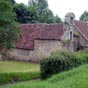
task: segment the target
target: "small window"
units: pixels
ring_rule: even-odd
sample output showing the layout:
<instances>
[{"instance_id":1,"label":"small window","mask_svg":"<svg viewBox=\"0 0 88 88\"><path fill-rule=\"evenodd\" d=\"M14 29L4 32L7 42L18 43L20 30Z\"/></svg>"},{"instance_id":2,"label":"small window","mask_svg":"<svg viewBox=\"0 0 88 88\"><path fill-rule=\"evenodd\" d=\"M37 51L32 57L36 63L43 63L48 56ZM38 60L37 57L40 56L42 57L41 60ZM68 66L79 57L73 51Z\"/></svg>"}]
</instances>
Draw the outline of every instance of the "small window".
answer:
<instances>
[{"instance_id":1,"label":"small window","mask_svg":"<svg viewBox=\"0 0 88 88\"><path fill-rule=\"evenodd\" d=\"M73 24L73 17L71 17L70 20L71 24Z\"/></svg>"},{"instance_id":2,"label":"small window","mask_svg":"<svg viewBox=\"0 0 88 88\"><path fill-rule=\"evenodd\" d=\"M70 33L70 40L72 40L73 36L72 31Z\"/></svg>"}]
</instances>

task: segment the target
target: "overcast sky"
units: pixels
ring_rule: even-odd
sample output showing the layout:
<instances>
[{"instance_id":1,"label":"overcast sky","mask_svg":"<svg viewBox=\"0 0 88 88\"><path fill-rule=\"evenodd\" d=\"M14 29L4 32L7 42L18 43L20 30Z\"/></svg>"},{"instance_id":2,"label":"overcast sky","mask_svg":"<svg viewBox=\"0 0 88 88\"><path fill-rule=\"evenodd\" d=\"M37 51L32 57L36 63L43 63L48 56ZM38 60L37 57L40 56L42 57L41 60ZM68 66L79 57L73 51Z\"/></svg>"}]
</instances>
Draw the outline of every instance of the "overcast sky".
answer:
<instances>
[{"instance_id":1,"label":"overcast sky","mask_svg":"<svg viewBox=\"0 0 88 88\"><path fill-rule=\"evenodd\" d=\"M49 7L53 12L55 15L58 14L58 16L62 18L63 20L65 15L67 12L73 12L75 15L77 20L78 18L79 20L80 15L86 10L88 10L88 0L48 0ZM27 4L28 2L28 0L14 0L18 3L22 3L20 2Z\"/></svg>"}]
</instances>

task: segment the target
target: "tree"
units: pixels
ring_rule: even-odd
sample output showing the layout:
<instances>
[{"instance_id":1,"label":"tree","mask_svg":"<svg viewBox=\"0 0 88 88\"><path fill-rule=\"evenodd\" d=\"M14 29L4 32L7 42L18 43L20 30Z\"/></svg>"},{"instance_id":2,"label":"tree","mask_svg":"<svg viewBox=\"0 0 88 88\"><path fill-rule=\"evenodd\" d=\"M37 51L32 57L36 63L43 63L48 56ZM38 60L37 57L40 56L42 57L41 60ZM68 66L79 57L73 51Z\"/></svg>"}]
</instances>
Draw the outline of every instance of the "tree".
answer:
<instances>
[{"instance_id":1,"label":"tree","mask_svg":"<svg viewBox=\"0 0 88 88\"><path fill-rule=\"evenodd\" d=\"M84 13L80 16L80 20L83 21L88 21L88 11L84 11Z\"/></svg>"},{"instance_id":2,"label":"tree","mask_svg":"<svg viewBox=\"0 0 88 88\"><path fill-rule=\"evenodd\" d=\"M29 17L29 21L27 22L32 23L38 23L38 12L36 8L31 6L29 8L28 6Z\"/></svg>"},{"instance_id":3,"label":"tree","mask_svg":"<svg viewBox=\"0 0 88 88\"><path fill-rule=\"evenodd\" d=\"M10 0L10 1L12 5L16 3L15 0Z\"/></svg>"},{"instance_id":4,"label":"tree","mask_svg":"<svg viewBox=\"0 0 88 88\"><path fill-rule=\"evenodd\" d=\"M62 21L60 17L59 18L57 14L55 17L55 23L61 23Z\"/></svg>"},{"instance_id":5,"label":"tree","mask_svg":"<svg viewBox=\"0 0 88 88\"><path fill-rule=\"evenodd\" d=\"M29 7L33 7L36 8L37 12L37 18L38 16L37 22L42 23L57 23L61 22L61 21L60 17L56 16L54 16L52 11L48 8L48 4L47 0L29 0Z\"/></svg>"},{"instance_id":6,"label":"tree","mask_svg":"<svg viewBox=\"0 0 88 88\"><path fill-rule=\"evenodd\" d=\"M18 36L18 28L17 23L13 20L15 19L15 15L13 11L13 8L10 2L8 1L10 0L0 0L0 43L1 47L0 51L3 52L5 51L3 50L10 49L12 48L15 41L17 40Z\"/></svg>"},{"instance_id":7,"label":"tree","mask_svg":"<svg viewBox=\"0 0 88 88\"><path fill-rule=\"evenodd\" d=\"M36 6L38 2L38 0L29 0L28 4L31 6Z\"/></svg>"},{"instance_id":8,"label":"tree","mask_svg":"<svg viewBox=\"0 0 88 88\"><path fill-rule=\"evenodd\" d=\"M42 19L39 19L39 22L42 23L54 23L54 16L52 12L52 11L47 8L47 10L46 8L42 16L40 18Z\"/></svg>"},{"instance_id":9,"label":"tree","mask_svg":"<svg viewBox=\"0 0 88 88\"><path fill-rule=\"evenodd\" d=\"M14 11L16 14L17 19L16 20L21 23L56 23L60 22L60 18L53 15L53 12L48 8L48 4L47 0L29 0L29 5L26 5L22 3L20 4L15 4L14 7Z\"/></svg>"},{"instance_id":10,"label":"tree","mask_svg":"<svg viewBox=\"0 0 88 88\"><path fill-rule=\"evenodd\" d=\"M29 16L27 8L23 3L19 4L15 4L14 6L14 10L16 14L17 20L18 22L23 23L28 23Z\"/></svg>"},{"instance_id":11,"label":"tree","mask_svg":"<svg viewBox=\"0 0 88 88\"><path fill-rule=\"evenodd\" d=\"M37 12L36 8L35 8L31 6L29 7L25 5L22 3L20 4L15 4L14 6L14 10L16 14L17 20L18 22L23 23L36 23L37 21Z\"/></svg>"}]
</instances>

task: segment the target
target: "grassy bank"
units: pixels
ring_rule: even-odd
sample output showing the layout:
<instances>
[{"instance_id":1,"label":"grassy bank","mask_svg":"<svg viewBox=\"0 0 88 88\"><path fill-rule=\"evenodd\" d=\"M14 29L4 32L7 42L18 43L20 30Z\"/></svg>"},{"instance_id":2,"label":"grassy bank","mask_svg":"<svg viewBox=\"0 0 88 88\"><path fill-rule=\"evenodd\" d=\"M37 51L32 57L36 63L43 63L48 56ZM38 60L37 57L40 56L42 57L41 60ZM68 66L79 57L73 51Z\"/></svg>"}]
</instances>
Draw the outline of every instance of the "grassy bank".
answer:
<instances>
[{"instance_id":1,"label":"grassy bank","mask_svg":"<svg viewBox=\"0 0 88 88\"><path fill-rule=\"evenodd\" d=\"M5 87L0 87L3 88L88 88L88 64L86 65L84 65L77 68L71 69L73 70L63 72L53 76L49 79L44 81L37 81L39 82L35 81L23 82L15 84L12 84Z\"/></svg>"},{"instance_id":2,"label":"grassy bank","mask_svg":"<svg viewBox=\"0 0 88 88\"><path fill-rule=\"evenodd\" d=\"M12 83L22 81L26 81L35 79L40 78L40 73L39 66L40 65L36 64L25 62L9 61L0 61L0 85L3 84Z\"/></svg>"},{"instance_id":3,"label":"grassy bank","mask_svg":"<svg viewBox=\"0 0 88 88\"><path fill-rule=\"evenodd\" d=\"M13 61L0 61L0 73L7 72L5 73L10 72L28 72L39 71L39 66L40 65L27 62L23 62Z\"/></svg>"}]
</instances>

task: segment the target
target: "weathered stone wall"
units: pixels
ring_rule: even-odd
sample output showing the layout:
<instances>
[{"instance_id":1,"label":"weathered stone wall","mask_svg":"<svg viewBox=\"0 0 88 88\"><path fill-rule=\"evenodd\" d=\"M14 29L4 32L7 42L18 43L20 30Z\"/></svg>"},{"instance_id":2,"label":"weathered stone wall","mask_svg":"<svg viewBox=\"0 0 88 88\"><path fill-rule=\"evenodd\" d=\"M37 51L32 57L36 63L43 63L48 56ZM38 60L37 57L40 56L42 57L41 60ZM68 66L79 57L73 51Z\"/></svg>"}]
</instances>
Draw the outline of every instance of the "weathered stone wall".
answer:
<instances>
[{"instance_id":1,"label":"weathered stone wall","mask_svg":"<svg viewBox=\"0 0 88 88\"><path fill-rule=\"evenodd\" d=\"M35 40L35 45L34 50L27 50L19 49L15 49L11 51L9 51L9 54L10 58L11 58L15 60L28 61L38 61L43 58L48 56L53 52L58 51L56 50L61 50L62 48L61 42L57 40Z\"/></svg>"},{"instance_id":2,"label":"weathered stone wall","mask_svg":"<svg viewBox=\"0 0 88 88\"><path fill-rule=\"evenodd\" d=\"M88 44L88 40L86 40L82 34L78 31L77 32L76 28L74 33L75 33L80 37L75 37L73 40L79 43L80 43L81 46L86 47Z\"/></svg>"},{"instance_id":3,"label":"weathered stone wall","mask_svg":"<svg viewBox=\"0 0 88 88\"><path fill-rule=\"evenodd\" d=\"M0 60L2 60L1 55L0 53Z\"/></svg>"},{"instance_id":4,"label":"weathered stone wall","mask_svg":"<svg viewBox=\"0 0 88 88\"><path fill-rule=\"evenodd\" d=\"M62 48L61 42L57 40L35 40L35 48L34 52L36 57L38 58L36 59L41 59L41 58L49 56L52 52L54 52L58 50L61 50Z\"/></svg>"},{"instance_id":5,"label":"weathered stone wall","mask_svg":"<svg viewBox=\"0 0 88 88\"><path fill-rule=\"evenodd\" d=\"M73 35L71 43L67 44L64 44L63 47L65 50L76 51L77 51L78 45L79 44L84 47L87 46L88 46L88 40L85 39L82 35L83 34L79 34L81 33L73 26L72 26L66 25L68 26L63 26L67 28L67 29L63 36L62 37L62 41L65 41L66 43L66 40L70 40L70 33L72 30ZM75 35L77 36L74 36ZM80 37L77 37L78 36Z\"/></svg>"}]
</instances>

